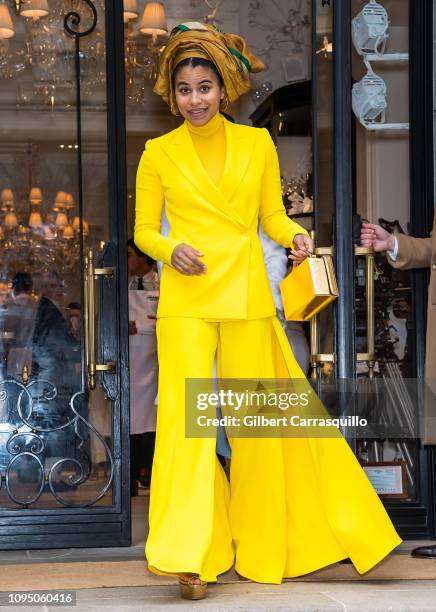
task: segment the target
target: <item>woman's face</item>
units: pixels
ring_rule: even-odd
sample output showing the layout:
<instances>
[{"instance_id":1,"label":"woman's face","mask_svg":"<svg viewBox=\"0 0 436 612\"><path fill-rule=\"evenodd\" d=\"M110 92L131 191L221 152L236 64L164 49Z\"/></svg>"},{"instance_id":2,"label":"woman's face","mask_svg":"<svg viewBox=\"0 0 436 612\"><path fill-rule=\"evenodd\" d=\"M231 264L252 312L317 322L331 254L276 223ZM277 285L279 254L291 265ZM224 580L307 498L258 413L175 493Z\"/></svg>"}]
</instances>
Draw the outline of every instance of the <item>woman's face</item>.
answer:
<instances>
[{"instance_id":1,"label":"woman's face","mask_svg":"<svg viewBox=\"0 0 436 612\"><path fill-rule=\"evenodd\" d=\"M196 126L200 126L204 125L218 112L221 100L224 98L224 90L213 70L209 67L199 66L195 67L189 66L185 66L176 72L175 83L175 92L176 102L182 116L192 124Z\"/></svg>"}]
</instances>

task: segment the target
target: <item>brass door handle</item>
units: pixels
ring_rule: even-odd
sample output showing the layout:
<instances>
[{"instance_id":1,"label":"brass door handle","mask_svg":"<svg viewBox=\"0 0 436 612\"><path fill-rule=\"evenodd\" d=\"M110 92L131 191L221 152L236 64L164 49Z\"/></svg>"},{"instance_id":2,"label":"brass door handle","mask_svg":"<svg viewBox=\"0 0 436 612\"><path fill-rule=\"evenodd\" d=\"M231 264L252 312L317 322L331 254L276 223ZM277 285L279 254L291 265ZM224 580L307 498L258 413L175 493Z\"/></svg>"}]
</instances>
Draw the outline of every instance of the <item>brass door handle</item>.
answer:
<instances>
[{"instance_id":1,"label":"brass door handle","mask_svg":"<svg viewBox=\"0 0 436 612\"><path fill-rule=\"evenodd\" d=\"M318 366L325 366L331 363L332 373L334 370L336 359L335 353L320 353L320 347L319 324L318 313L310 319L310 358L312 370L311 376L315 381L318 377ZM316 247L314 250L314 254L332 257L334 253L334 249L333 245L328 247ZM315 240L315 233L313 229L310 233L312 240Z\"/></svg>"},{"instance_id":2,"label":"brass door handle","mask_svg":"<svg viewBox=\"0 0 436 612\"><path fill-rule=\"evenodd\" d=\"M96 363L96 342L95 319L95 282L98 278L103 276L108 278L114 276L114 268L108 267L96 268L94 264L94 254L90 249L85 257L84 284L84 300L85 306L84 310L85 344L85 364L87 372L88 382L88 389L93 390L96 386L96 374L98 371L115 373L116 369L115 363L106 363L104 364Z\"/></svg>"},{"instance_id":3,"label":"brass door handle","mask_svg":"<svg viewBox=\"0 0 436 612\"><path fill-rule=\"evenodd\" d=\"M375 254L372 247L365 247L359 246L355 248L355 256L364 256L366 260L366 267L365 271L366 283L366 322L367 344L367 349L366 353L358 353L356 357L356 362L367 362L369 378L374 378L374 368L376 359L375 350L375 324L374 301L374 282Z\"/></svg>"}]
</instances>

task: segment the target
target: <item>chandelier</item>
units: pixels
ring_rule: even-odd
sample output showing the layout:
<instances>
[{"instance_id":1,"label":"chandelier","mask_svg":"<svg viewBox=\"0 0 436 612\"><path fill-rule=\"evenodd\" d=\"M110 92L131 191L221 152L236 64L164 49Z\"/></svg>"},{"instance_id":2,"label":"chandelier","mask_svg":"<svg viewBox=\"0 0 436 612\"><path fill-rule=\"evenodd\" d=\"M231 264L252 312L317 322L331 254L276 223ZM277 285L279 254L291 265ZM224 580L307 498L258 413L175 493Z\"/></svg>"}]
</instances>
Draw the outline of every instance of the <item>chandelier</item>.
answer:
<instances>
[{"instance_id":1,"label":"chandelier","mask_svg":"<svg viewBox=\"0 0 436 612\"><path fill-rule=\"evenodd\" d=\"M123 11L125 27L125 63L126 97L128 103L141 104L145 99L145 94L148 88L148 81L157 79L160 55L164 48L162 37L166 37L168 30L164 5L160 2L147 2L138 28L135 28L135 22L139 16L138 0L124 0ZM144 43L144 35L148 36Z\"/></svg>"},{"instance_id":2,"label":"chandelier","mask_svg":"<svg viewBox=\"0 0 436 612\"><path fill-rule=\"evenodd\" d=\"M31 79L21 79L16 94L17 107L41 103L54 108L58 106L68 109L74 107L74 40L64 34L63 20L66 13L73 11L79 13L84 27L92 16L84 3L79 0L64 0L53 2L46 0L0 0L0 79L12 79L21 73L31 75ZM168 31L164 6L162 2L147 2L137 28L134 23L139 17L138 0L124 0L123 11L125 26L125 64L127 101L131 103L142 103L148 81L156 79L160 55L164 47L163 40ZM81 42L81 89L86 101L96 107L105 105L106 60L104 28L104 0L92 0L99 17L94 31ZM18 7L14 17L12 9L14 5Z\"/></svg>"},{"instance_id":3,"label":"chandelier","mask_svg":"<svg viewBox=\"0 0 436 612\"><path fill-rule=\"evenodd\" d=\"M0 79L12 79L21 73L31 73L31 79L22 79L17 87L16 96L16 107L32 104L43 104L53 109L60 106L65 109L74 108L74 40L65 34L63 23L64 15L70 11L79 13L84 28L92 16L86 5L80 0L0 0ZM125 26L125 62L126 98L128 103L141 105L144 101L146 93L157 76L160 56L164 48L168 30L164 4L159 1L146 1L140 18L139 0L123 0L123 14ZM92 107L105 107L105 95L106 61L104 28L104 0L93 0L99 18L92 34L83 39L81 46L81 87L85 102L92 103ZM195 8L203 1L208 12L203 18L204 22L214 24L219 22L218 12L225 0L191 0L190 5Z\"/></svg>"},{"instance_id":4,"label":"chandelier","mask_svg":"<svg viewBox=\"0 0 436 612\"><path fill-rule=\"evenodd\" d=\"M16 106L42 103L52 107L72 108L75 99L74 78L74 40L65 34L63 22L65 14L71 11L79 12L83 28L92 17L91 10L80 0L64 0L52 2L45 0L0 0L0 81L21 76L16 92ZM81 48L81 85L84 96L93 96L93 102L100 100L95 92L105 84L106 68L104 33L97 27L89 38L84 39ZM99 23L104 24L104 0L93 0L100 17ZM17 6L16 15L12 16L11 5Z\"/></svg>"},{"instance_id":5,"label":"chandelier","mask_svg":"<svg viewBox=\"0 0 436 612\"><path fill-rule=\"evenodd\" d=\"M80 257L80 218L71 214L75 206L72 194L64 191L57 192L52 209L43 219L41 211L43 204L43 196L40 188L34 186L31 189L26 202L17 202L13 190L5 187L0 194L0 256L3 270L7 270L9 275L24 269L30 273L38 273L55 268L64 274L72 274L77 268L77 263ZM89 234L89 228L87 221L82 220L82 228L84 239Z\"/></svg>"}]
</instances>

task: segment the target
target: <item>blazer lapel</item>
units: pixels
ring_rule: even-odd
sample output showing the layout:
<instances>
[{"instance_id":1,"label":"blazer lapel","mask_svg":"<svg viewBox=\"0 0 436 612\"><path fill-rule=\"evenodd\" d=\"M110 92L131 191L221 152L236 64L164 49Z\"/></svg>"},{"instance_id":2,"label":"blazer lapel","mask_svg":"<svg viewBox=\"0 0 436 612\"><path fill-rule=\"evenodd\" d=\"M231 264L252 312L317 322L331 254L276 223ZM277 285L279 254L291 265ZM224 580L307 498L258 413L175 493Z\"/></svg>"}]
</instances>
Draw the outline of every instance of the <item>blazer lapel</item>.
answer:
<instances>
[{"instance_id":1,"label":"blazer lapel","mask_svg":"<svg viewBox=\"0 0 436 612\"><path fill-rule=\"evenodd\" d=\"M237 223L245 228L246 224L240 216L229 203L231 196L235 191L242 179L250 160L250 156L246 148L241 146L242 139L235 138L233 131L233 125L225 120L226 138L226 160L222 178L218 186L212 181L199 158L186 125L182 124L175 132L171 141L166 143L162 148L171 160L196 189L201 192L210 203Z\"/></svg>"},{"instance_id":2,"label":"blazer lapel","mask_svg":"<svg viewBox=\"0 0 436 612\"><path fill-rule=\"evenodd\" d=\"M247 136L248 131L239 129L238 126L229 121L225 120L226 138L227 148L225 166L221 180L219 184L219 188L229 203L233 195L237 190L247 171L251 160L254 146L254 137L253 139L254 130Z\"/></svg>"}]
</instances>

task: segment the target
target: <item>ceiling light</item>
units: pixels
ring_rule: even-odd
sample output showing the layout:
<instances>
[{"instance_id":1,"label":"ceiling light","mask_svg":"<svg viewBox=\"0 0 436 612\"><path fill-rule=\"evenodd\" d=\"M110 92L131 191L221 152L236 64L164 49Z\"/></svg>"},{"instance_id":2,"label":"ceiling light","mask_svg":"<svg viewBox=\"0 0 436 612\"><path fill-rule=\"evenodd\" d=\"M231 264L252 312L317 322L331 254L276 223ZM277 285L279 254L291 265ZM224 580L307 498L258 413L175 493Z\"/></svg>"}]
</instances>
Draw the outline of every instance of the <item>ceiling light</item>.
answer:
<instances>
[{"instance_id":1,"label":"ceiling light","mask_svg":"<svg viewBox=\"0 0 436 612\"><path fill-rule=\"evenodd\" d=\"M139 29L143 34L151 34L155 40L158 35L162 35L167 34L168 30L164 6L161 2L147 2L145 6L144 11Z\"/></svg>"},{"instance_id":2,"label":"ceiling light","mask_svg":"<svg viewBox=\"0 0 436 612\"><path fill-rule=\"evenodd\" d=\"M9 210L6 214L4 220L4 224L6 228L11 229L17 227L18 223L17 217L14 211L13 210Z\"/></svg>"},{"instance_id":3,"label":"ceiling light","mask_svg":"<svg viewBox=\"0 0 436 612\"><path fill-rule=\"evenodd\" d=\"M4 2L0 2L0 39L5 39L10 38L14 36L15 32L12 21L8 6Z\"/></svg>"},{"instance_id":4,"label":"ceiling light","mask_svg":"<svg viewBox=\"0 0 436 612\"><path fill-rule=\"evenodd\" d=\"M41 204L42 200L42 193L40 188L36 187L32 187L29 194L29 200L31 204Z\"/></svg>"},{"instance_id":5,"label":"ceiling light","mask_svg":"<svg viewBox=\"0 0 436 612\"><path fill-rule=\"evenodd\" d=\"M37 211L32 211L30 214L28 223L29 227L34 228L42 227L42 218L40 213L36 210Z\"/></svg>"},{"instance_id":6,"label":"ceiling light","mask_svg":"<svg viewBox=\"0 0 436 612\"><path fill-rule=\"evenodd\" d=\"M124 23L129 21L137 18L139 14L137 0L124 0L123 7L123 11Z\"/></svg>"},{"instance_id":7,"label":"ceiling light","mask_svg":"<svg viewBox=\"0 0 436 612\"><path fill-rule=\"evenodd\" d=\"M7 205L15 203L14 202L14 197L12 189L8 188L4 188L1 193L0 199L1 199L2 204L7 204Z\"/></svg>"},{"instance_id":8,"label":"ceiling light","mask_svg":"<svg viewBox=\"0 0 436 612\"><path fill-rule=\"evenodd\" d=\"M56 217L55 224L58 229L62 229L62 230L66 228L68 224L68 220L67 215L63 212L58 212L57 216Z\"/></svg>"},{"instance_id":9,"label":"ceiling light","mask_svg":"<svg viewBox=\"0 0 436 612\"><path fill-rule=\"evenodd\" d=\"M27 0L23 5L19 14L25 17L36 19L47 16L49 13L47 0Z\"/></svg>"}]
</instances>

